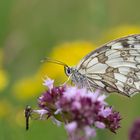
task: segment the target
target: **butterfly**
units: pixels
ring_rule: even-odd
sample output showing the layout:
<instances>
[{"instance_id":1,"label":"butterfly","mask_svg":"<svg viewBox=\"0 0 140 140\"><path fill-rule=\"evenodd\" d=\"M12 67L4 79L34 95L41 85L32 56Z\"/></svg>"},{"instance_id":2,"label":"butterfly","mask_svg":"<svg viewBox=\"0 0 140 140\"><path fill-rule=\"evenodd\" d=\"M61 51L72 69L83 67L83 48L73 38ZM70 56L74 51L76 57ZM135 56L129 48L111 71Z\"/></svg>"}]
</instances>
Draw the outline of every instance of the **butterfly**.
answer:
<instances>
[{"instance_id":1,"label":"butterfly","mask_svg":"<svg viewBox=\"0 0 140 140\"><path fill-rule=\"evenodd\" d=\"M46 58L42 61L47 60L45 61L56 63L64 66L64 69L66 74L72 81L75 85L81 88L85 87L86 88L92 91L96 88L97 89L98 88L108 93L116 92L125 96L130 97L140 92L140 34L134 34L136 35L131 35L121 38L112 41L102 46L86 55L76 66L71 67L66 64L62 62L57 60L53 60L49 58Z\"/></svg>"}]
</instances>

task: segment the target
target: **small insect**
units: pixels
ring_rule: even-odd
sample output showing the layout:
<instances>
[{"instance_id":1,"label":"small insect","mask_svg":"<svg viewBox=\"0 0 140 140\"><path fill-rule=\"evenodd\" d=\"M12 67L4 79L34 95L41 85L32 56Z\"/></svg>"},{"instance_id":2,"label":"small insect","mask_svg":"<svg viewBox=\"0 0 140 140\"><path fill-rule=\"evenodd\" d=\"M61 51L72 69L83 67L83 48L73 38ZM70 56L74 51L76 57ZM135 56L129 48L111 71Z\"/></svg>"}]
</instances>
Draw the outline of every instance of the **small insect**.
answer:
<instances>
[{"instance_id":1,"label":"small insect","mask_svg":"<svg viewBox=\"0 0 140 140\"><path fill-rule=\"evenodd\" d=\"M29 119L31 115L32 110L30 106L27 105L25 109L25 113L26 123L26 130L30 129L29 128Z\"/></svg>"},{"instance_id":2,"label":"small insect","mask_svg":"<svg viewBox=\"0 0 140 140\"><path fill-rule=\"evenodd\" d=\"M59 64L64 66L64 69L66 74L72 81L76 86L81 87L85 87L90 90L92 91L96 88L98 88L108 93L115 92L119 93L125 96L131 97L136 94L140 92L140 34L135 34L137 35L132 35L114 40L106 44L86 55L76 66L72 67L70 67L66 64L62 62L57 60L53 60L49 58L45 58L43 61L53 62L54 63Z\"/></svg>"},{"instance_id":3,"label":"small insect","mask_svg":"<svg viewBox=\"0 0 140 140\"><path fill-rule=\"evenodd\" d=\"M30 118L32 120L47 120L50 116L51 115L47 113L49 112L45 110L33 110L28 104L25 109L25 113L24 111L25 115L26 123L26 130L30 129L29 128L29 122Z\"/></svg>"}]
</instances>

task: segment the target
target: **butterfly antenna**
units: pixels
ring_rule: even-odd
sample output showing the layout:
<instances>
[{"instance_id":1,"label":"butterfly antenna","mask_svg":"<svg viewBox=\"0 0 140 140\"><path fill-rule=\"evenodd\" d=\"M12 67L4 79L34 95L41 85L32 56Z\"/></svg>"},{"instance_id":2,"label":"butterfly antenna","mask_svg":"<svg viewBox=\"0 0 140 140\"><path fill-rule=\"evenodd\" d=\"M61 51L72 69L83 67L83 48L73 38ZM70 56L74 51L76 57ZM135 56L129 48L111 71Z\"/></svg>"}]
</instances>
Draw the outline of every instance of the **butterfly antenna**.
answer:
<instances>
[{"instance_id":1,"label":"butterfly antenna","mask_svg":"<svg viewBox=\"0 0 140 140\"><path fill-rule=\"evenodd\" d=\"M61 61L53 59L46 57L40 61L43 63L46 62L54 63L60 65L62 65L68 67L68 65Z\"/></svg>"}]
</instances>

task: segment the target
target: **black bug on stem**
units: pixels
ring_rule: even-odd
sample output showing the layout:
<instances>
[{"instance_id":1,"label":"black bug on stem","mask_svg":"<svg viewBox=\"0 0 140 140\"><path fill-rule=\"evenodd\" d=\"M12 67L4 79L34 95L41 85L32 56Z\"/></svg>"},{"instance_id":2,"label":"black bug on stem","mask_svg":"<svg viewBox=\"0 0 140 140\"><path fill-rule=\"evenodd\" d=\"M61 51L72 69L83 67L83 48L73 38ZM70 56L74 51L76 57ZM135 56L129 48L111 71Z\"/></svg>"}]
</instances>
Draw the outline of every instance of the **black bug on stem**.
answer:
<instances>
[{"instance_id":1,"label":"black bug on stem","mask_svg":"<svg viewBox=\"0 0 140 140\"><path fill-rule=\"evenodd\" d=\"M30 129L29 128L29 121L30 115L32 111L31 107L27 105L25 109L25 113L26 123L26 130Z\"/></svg>"}]
</instances>

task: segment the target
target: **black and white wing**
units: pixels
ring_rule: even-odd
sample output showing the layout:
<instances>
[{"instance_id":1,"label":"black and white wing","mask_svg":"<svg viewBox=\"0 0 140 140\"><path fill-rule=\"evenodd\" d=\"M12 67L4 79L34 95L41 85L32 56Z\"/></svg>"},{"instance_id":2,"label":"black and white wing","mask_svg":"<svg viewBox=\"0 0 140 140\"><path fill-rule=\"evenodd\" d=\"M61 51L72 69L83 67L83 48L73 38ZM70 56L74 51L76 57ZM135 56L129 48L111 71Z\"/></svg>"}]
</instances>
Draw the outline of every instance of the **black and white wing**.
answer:
<instances>
[{"instance_id":1,"label":"black and white wing","mask_svg":"<svg viewBox=\"0 0 140 140\"><path fill-rule=\"evenodd\" d=\"M106 90L106 91L110 92L114 92L114 91L130 97L134 95L135 94L140 92L140 34L136 34L115 40L108 43L98 49L94 51L93 51L83 58L79 64L76 67L80 73L86 76L90 87L94 87L96 86Z\"/></svg>"}]
</instances>

